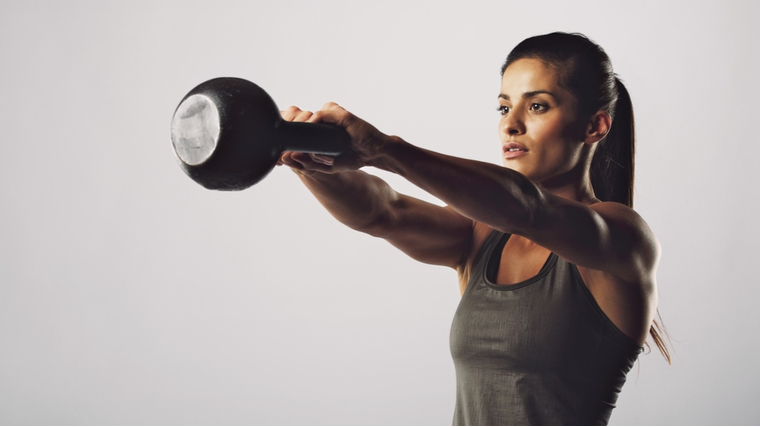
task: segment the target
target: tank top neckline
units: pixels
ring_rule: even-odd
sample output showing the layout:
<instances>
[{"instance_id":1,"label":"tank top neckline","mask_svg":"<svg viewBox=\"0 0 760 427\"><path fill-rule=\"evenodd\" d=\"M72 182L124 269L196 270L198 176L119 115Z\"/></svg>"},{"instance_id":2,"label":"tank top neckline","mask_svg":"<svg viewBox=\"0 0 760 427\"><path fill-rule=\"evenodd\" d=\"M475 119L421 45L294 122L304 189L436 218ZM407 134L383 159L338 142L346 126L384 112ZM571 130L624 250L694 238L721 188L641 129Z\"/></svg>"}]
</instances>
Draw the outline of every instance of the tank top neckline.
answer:
<instances>
[{"instance_id":1,"label":"tank top neckline","mask_svg":"<svg viewBox=\"0 0 760 427\"><path fill-rule=\"evenodd\" d=\"M543 278L553 269L557 259L557 255L553 252L550 253L542 267L536 275L525 280L513 284L503 285L495 282L498 271L500 259L504 248L511 234L500 232L494 229L492 238L498 238L498 241L489 248L487 253L484 253L483 261L485 264L482 270L483 278L483 282L490 288L500 291L507 291L519 289L528 286L537 282Z\"/></svg>"},{"instance_id":2,"label":"tank top neckline","mask_svg":"<svg viewBox=\"0 0 760 427\"><path fill-rule=\"evenodd\" d=\"M526 280L511 285L501 285L493 282L498 271L498 263L504 247L511 234L494 230L484 243L483 249L476 264L480 263L478 274L482 277L481 283L485 284L490 289L498 291L514 291L531 285L546 277L554 268L559 258L555 253L551 252L541 269L536 275ZM568 262L572 273L581 285L581 289L592 309L607 326L607 328L611 333L610 337L625 347L640 352L644 350L643 346L620 330L601 309L593 296L584 283L576 266ZM475 288L468 285L468 289Z\"/></svg>"}]
</instances>

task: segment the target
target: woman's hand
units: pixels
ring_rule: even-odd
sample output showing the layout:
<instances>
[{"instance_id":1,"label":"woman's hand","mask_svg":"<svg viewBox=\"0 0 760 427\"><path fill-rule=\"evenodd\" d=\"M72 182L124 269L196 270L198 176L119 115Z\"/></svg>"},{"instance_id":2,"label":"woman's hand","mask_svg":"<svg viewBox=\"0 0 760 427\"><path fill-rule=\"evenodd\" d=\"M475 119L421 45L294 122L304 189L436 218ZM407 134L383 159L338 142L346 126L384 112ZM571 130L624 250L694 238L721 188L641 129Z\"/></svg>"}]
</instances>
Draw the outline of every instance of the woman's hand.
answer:
<instances>
[{"instance_id":1,"label":"woman's hand","mask_svg":"<svg viewBox=\"0 0 760 427\"><path fill-rule=\"evenodd\" d=\"M288 166L300 174L309 176L319 172L328 173L332 173L334 160L332 156L328 156L310 153L303 153L288 151L282 153L276 166L284 165ZM312 117L315 115L310 111L304 111L294 106L292 106L287 109L280 112L285 121L294 122L313 122Z\"/></svg>"},{"instance_id":2,"label":"woman's hand","mask_svg":"<svg viewBox=\"0 0 760 427\"><path fill-rule=\"evenodd\" d=\"M293 106L281 112L283 119L287 121L314 123L328 123L344 128L351 137L351 143L349 149L337 157L308 153L284 152L280 158L278 165L286 165L298 172L305 175L311 176L317 173L334 173L358 169L364 166L369 165L381 155L384 145L390 142L392 138L380 132L372 125L350 113L335 103L326 103L322 110L315 112L305 111Z\"/></svg>"}]
</instances>

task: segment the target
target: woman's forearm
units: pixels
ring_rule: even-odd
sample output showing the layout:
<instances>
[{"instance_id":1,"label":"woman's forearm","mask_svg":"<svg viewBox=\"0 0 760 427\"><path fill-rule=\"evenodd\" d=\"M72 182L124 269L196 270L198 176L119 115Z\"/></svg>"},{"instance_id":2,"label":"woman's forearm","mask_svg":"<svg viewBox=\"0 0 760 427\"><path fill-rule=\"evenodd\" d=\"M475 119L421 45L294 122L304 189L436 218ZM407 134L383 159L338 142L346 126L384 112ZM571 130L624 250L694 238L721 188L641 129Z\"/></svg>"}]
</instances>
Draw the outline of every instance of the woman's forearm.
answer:
<instances>
[{"instance_id":1,"label":"woman's forearm","mask_svg":"<svg viewBox=\"0 0 760 427\"><path fill-rule=\"evenodd\" d=\"M397 174L439 199L464 216L505 232L515 232L530 222L536 206L541 197L541 192L535 184L519 173L496 165L444 155L414 146L396 137L392 137L384 146L381 154L367 164Z\"/></svg>"},{"instance_id":2,"label":"woman's forearm","mask_svg":"<svg viewBox=\"0 0 760 427\"><path fill-rule=\"evenodd\" d=\"M471 220L450 209L397 193L383 180L375 176L359 171L346 171L337 173L329 173L301 174L302 181L317 199L336 219L353 229L384 239L414 259L425 263L459 268L466 257L471 240L473 225Z\"/></svg>"},{"instance_id":3,"label":"woman's forearm","mask_svg":"<svg viewBox=\"0 0 760 427\"><path fill-rule=\"evenodd\" d=\"M349 171L331 174L318 173L311 175L299 173L300 178L314 196L337 220L353 229L377 235L377 230L382 227L382 222L387 221L391 205L398 199L398 194L386 183L379 178L360 171Z\"/></svg>"}]
</instances>

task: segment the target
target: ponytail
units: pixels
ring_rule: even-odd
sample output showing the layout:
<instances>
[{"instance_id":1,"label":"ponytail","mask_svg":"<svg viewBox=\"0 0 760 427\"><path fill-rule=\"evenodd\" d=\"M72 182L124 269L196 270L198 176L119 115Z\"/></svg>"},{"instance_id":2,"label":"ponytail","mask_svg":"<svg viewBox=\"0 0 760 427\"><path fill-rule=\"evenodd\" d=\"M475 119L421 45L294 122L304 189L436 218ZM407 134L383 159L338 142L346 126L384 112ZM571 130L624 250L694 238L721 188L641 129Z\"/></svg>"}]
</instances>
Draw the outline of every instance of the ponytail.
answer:
<instances>
[{"instance_id":1,"label":"ponytail","mask_svg":"<svg viewBox=\"0 0 760 427\"><path fill-rule=\"evenodd\" d=\"M621 81L615 76L615 82L618 94L614 109L611 113L613 118L612 125L605 139L600 142L593 156L590 168L590 178L597 198L603 201L612 201L624 204L632 208L633 202L635 139L634 118L632 104L629 93Z\"/></svg>"},{"instance_id":2,"label":"ponytail","mask_svg":"<svg viewBox=\"0 0 760 427\"><path fill-rule=\"evenodd\" d=\"M612 116L613 120L612 125L605 139L601 141L595 152L591 162L590 171L591 182L596 195L600 200L618 202L633 208L633 192L635 159L635 124L632 103L629 93L620 79L615 76L615 84L617 88L618 95ZM657 308L657 317L650 328L649 333L655 345L671 365L672 361L668 346L665 342L664 337L669 337L662 323L662 319Z\"/></svg>"}]
</instances>

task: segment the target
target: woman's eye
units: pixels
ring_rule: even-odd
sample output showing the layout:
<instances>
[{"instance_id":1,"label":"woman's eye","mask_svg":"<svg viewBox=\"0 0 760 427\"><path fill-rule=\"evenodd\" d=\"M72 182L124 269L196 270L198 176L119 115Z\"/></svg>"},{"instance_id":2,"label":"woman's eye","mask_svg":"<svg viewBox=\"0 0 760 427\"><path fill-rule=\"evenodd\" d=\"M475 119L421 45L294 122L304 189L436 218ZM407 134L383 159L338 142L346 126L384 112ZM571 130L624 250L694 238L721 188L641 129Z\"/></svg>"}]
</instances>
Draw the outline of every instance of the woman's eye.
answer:
<instances>
[{"instance_id":1,"label":"woman's eye","mask_svg":"<svg viewBox=\"0 0 760 427\"><path fill-rule=\"evenodd\" d=\"M530 107L531 110L534 111L545 111L548 107L547 105L538 103L532 103Z\"/></svg>"},{"instance_id":2,"label":"woman's eye","mask_svg":"<svg viewBox=\"0 0 760 427\"><path fill-rule=\"evenodd\" d=\"M507 114L509 111L509 107L501 105L497 107L497 110L502 116Z\"/></svg>"}]
</instances>

